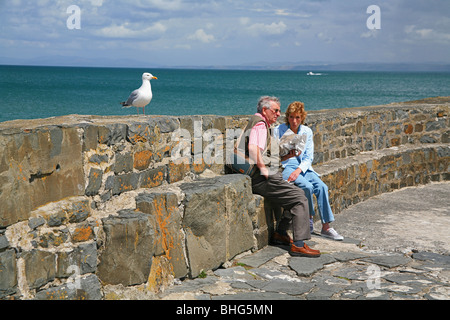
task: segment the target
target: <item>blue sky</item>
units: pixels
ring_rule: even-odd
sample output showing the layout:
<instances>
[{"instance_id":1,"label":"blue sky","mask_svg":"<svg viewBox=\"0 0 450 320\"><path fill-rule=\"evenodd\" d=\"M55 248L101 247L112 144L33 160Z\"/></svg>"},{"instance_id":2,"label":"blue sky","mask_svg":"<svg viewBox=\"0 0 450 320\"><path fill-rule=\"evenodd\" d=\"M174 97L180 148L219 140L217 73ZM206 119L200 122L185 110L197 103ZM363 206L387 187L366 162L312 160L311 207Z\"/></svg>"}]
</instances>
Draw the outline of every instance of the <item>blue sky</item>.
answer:
<instances>
[{"instance_id":1,"label":"blue sky","mask_svg":"<svg viewBox=\"0 0 450 320\"><path fill-rule=\"evenodd\" d=\"M183 66L238 65L284 63L349 63L353 62L418 63L450 63L450 1L446 0L279 0L256 1L244 0L137 0L121 1L99 0L34 0L0 0L0 63L33 62L58 65L76 64L92 64L130 66ZM366 23L371 14L366 11L371 4L380 7L381 29L369 30ZM69 29L66 22L72 15L66 11L72 4L80 8L80 29Z\"/></svg>"}]
</instances>

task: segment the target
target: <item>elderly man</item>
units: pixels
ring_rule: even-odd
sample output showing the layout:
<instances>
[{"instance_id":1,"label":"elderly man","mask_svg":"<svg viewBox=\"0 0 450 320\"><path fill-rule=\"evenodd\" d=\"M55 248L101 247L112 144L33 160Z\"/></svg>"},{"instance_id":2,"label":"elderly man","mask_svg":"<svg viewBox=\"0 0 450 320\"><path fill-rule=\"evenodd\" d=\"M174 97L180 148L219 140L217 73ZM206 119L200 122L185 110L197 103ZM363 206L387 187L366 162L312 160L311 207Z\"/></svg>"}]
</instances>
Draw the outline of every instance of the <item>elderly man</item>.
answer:
<instances>
[{"instance_id":1,"label":"elderly man","mask_svg":"<svg viewBox=\"0 0 450 320\"><path fill-rule=\"evenodd\" d=\"M266 155L268 146L272 143L268 128L275 123L280 115L280 102L278 98L274 97L265 96L260 98L257 107L257 113L250 118L246 131L250 130L248 141L248 152L250 159L252 159L258 168L257 172L252 177L252 187L253 193L261 195L273 203L280 206L285 209L282 219L278 222L277 231L274 233L273 242L291 245L289 253L294 256L315 257L320 257L320 251L309 248L304 241L311 238L309 226L309 218L308 201L304 194L303 190L285 181L282 176L278 171L278 165L270 167L266 166ZM286 232L290 225L292 221L293 241Z\"/></svg>"}]
</instances>

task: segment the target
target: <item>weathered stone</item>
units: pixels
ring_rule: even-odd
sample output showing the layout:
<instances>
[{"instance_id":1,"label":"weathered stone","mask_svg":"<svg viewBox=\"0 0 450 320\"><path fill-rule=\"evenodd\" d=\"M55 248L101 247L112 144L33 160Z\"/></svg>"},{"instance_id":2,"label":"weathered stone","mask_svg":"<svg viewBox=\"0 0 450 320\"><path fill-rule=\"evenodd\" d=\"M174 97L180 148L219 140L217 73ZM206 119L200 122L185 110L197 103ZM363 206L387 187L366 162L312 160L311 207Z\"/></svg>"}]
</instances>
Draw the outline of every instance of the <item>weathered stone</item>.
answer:
<instances>
[{"instance_id":1,"label":"weathered stone","mask_svg":"<svg viewBox=\"0 0 450 320\"><path fill-rule=\"evenodd\" d=\"M215 275L227 280L245 281L249 281L254 280L254 276L252 274L248 273L246 269L241 266L236 266L238 267L234 267L225 269L218 269L214 271Z\"/></svg>"},{"instance_id":2,"label":"weathered stone","mask_svg":"<svg viewBox=\"0 0 450 320\"><path fill-rule=\"evenodd\" d=\"M89 179L88 177L89 182L87 187L85 193L88 196L92 196L97 195L99 191L102 184L103 171L99 169L93 168L91 168L89 175Z\"/></svg>"},{"instance_id":3,"label":"weathered stone","mask_svg":"<svg viewBox=\"0 0 450 320\"><path fill-rule=\"evenodd\" d=\"M276 257L286 252L284 249L272 246L268 246L253 254L239 259L239 262L254 268L259 267L263 264Z\"/></svg>"},{"instance_id":4,"label":"weathered stone","mask_svg":"<svg viewBox=\"0 0 450 320\"><path fill-rule=\"evenodd\" d=\"M88 241L94 239L95 236L94 231L92 226L88 224L84 224L79 226L73 231L72 235L72 241L75 242L83 242Z\"/></svg>"},{"instance_id":5,"label":"weathered stone","mask_svg":"<svg viewBox=\"0 0 450 320\"><path fill-rule=\"evenodd\" d=\"M37 293L34 299L37 300L100 300L102 297L101 289L101 285L97 276L93 275L87 275L89 276L75 278L74 281L64 285L47 289Z\"/></svg>"},{"instance_id":6,"label":"weathered stone","mask_svg":"<svg viewBox=\"0 0 450 320\"><path fill-rule=\"evenodd\" d=\"M164 166L159 166L161 167L146 170L140 174L140 187L143 188L152 188L160 186L165 180L166 174L166 167Z\"/></svg>"},{"instance_id":7,"label":"weathered stone","mask_svg":"<svg viewBox=\"0 0 450 320\"><path fill-rule=\"evenodd\" d=\"M136 152L134 155L134 168L138 170L144 170L148 168L153 154L152 153L152 152L148 150L144 150L142 151Z\"/></svg>"},{"instance_id":8,"label":"weathered stone","mask_svg":"<svg viewBox=\"0 0 450 320\"><path fill-rule=\"evenodd\" d=\"M6 236L5 236L1 234L0 235L0 250L2 250L8 247L9 246L9 242Z\"/></svg>"},{"instance_id":9,"label":"weathered stone","mask_svg":"<svg viewBox=\"0 0 450 320\"><path fill-rule=\"evenodd\" d=\"M163 291L171 285L173 284L174 280L174 275L173 266L165 256L160 256L158 257L153 257L151 265L152 265L149 277L147 283L147 290L148 290L154 293L158 293Z\"/></svg>"},{"instance_id":10,"label":"weathered stone","mask_svg":"<svg viewBox=\"0 0 450 320\"><path fill-rule=\"evenodd\" d=\"M60 230L56 230L42 234L39 238L39 245L43 248L53 247L57 247L63 244L68 238L68 233L67 229L64 229Z\"/></svg>"},{"instance_id":11,"label":"weathered stone","mask_svg":"<svg viewBox=\"0 0 450 320\"><path fill-rule=\"evenodd\" d=\"M6 296L11 295L15 293L17 288L17 274L16 259L16 255L14 250L7 250L0 253L0 299Z\"/></svg>"},{"instance_id":12,"label":"weathered stone","mask_svg":"<svg viewBox=\"0 0 450 320\"><path fill-rule=\"evenodd\" d=\"M225 150L217 138L227 130L246 127L247 117L187 116L180 117L148 116L143 118L129 117L104 117L72 115L54 118L0 123L0 254L17 264L20 270L16 284L0 293L9 296L32 298L34 291L52 280L51 262L56 255L56 283L73 277L67 270L69 266L81 268L86 272L97 272L96 251L114 256L107 248L109 233L105 232L102 218L121 208L134 208L135 193L128 191L170 184L202 174L206 168L221 175L223 164L211 162L217 151ZM329 187L330 199L335 216L347 207L379 194L410 186L449 180L448 113L449 97L406 103L340 110L337 118L334 111L309 111L307 123L315 133L315 168ZM158 196L147 202L152 206L167 201L163 210L150 209L132 223L128 221L132 228L154 228L154 251L148 261L160 261L153 268L152 278L158 283L158 271L173 271L178 277L193 276L200 270L212 269L244 250L262 248L267 244L273 227L274 212L268 212L264 199L252 196L250 183L243 189L234 185L209 189L203 180L184 187L173 206L166 196ZM375 292L369 298L377 298L386 294L390 297L405 298L418 288L399 280L397 287L391 287L380 294ZM172 155L177 146L174 132L180 127L186 129L191 139L183 145L186 163L177 163ZM423 261L414 259L418 269L427 271L433 268L447 270L447 264L430 259ZM326 287L313 289L311 297L323 298L331 297L332 292ZM343 263L361 257L344 253L334 257ZM25 270L30 261L38 266L39 276ZM353 297L369 297L366 290L356 292ZM181 219L174 222L175 214L168 213L173 207ZM435 249L441 250L446 243L434 242ZM0 281L10 282L11 272L5 279L0 272ZM149 227L138 223L146 216ZM202 194L187 190L199 187ZM127 220L122 211L117 219ZM28 293L25 285L31 283L32 288ZM436 296L446 296L445 292L436 292ZM202 214L211 221L202 222ZM87 221L92 211L96 216ZM121 250L117 240L115 251ZM23 284L19 292L17 283ZM202 197L205 205L199 206ZM89 262L82 266L81 260Z\"/></svg>"},{"instance_id":13,"label":"weathered stone","mask_svg":"<svg viewBox=\"0 0 450 320\"><path fill-rule=\"evenodd\" d=\"M181 229L181 213L178 207L178 198L176 194L170 193L158 193L140 194L136 199L136 204L137 210L150 215L155 219L157 231L154 240L156 248L155 254L163 254L171 265L173 269L173 274L178 278L185 277L187 273L186 259L183 248L184 246L184 238Z\"/></svg>"},{"instance_id":14,"label":"weathered stone","mask_svg":"<svg viewBox=\"0 0 450 320\"><path fill-rule=\"evenodd\" d=\"M29 226L32 231L40 226L44 225L46 222L46 220L42 217L33 217L29 219L28 226Z\"/></svg>"},{"instance_id":15,"label":"weathered stone","mask_svg":"<svg viewBox=\"0 0 450 320\"><path fill-rule=\"evenodd\" d=\"M155 252L155 237L156 229L155 222L150 215L138 212L130 211L121 211L118 216L112 216L102 219L105 238L104 248L99 258L100 262L98 266L98 276L102 282L113 284L121 284L125 286L140 284L147 281L150 271L152 257Z\"/></svg>"},{"instance_id":16,"label":"weathered stone","mask_svg":"<svg viewBox=\"0 0 450 320\"><path fill-rule=\"evenodd\" d=\"M315 286L313 283L303 282L297 282L278 280L271 280L266 283L261 289L268 292L284 293L290 295L300 295L308 292Z\"/></svg>"},{"instance_id":17,"label":"weathered stone","mask_svg":"<svg viewBox=\"0 0 450 320\"><path fill-rule=\"evenodd\" d=\"M89 158L89 162L96 164L107 163L109 159L109 158L107 154L94 154Z\"/></svg>"},{"instance_id":18,"label":"weathered stone","mask_svg":"<svg viewBox=\"0 0 450 320\"><path fill-rule=\"evenodd\" d=\"M44 218L49 226L54 227L59 226L67 222L81 222L85 220L89 217L90 213L90 205L89 200L84 197L74 197L56 202L53 202L39 208L30 214L35 218L39 218L40 217Z\"/></svg>"},{"instance_id":19,"label":"weathered stone","mask_svg":"<svg viewBox=\"0 0 450 320\"><path fill-rule=\"evenodd\" d=\"M151 145L156 139L156 134L154 131L155 127L155 123L153 119L146 123L144 122L135 122L131 123L128 127L127 138L132 144L137 144L135 143L142 142L144 143L149 142Z\"/></svg>"},{"instance_id":20,"label":"weathered stone","mask_svg":"<svg viewBox=\"0 0 450 320\"><path fill-rule=\"evenodd\" d=\"M124 192L128 191L135 190L138 188L140 179L140 175L137 173L133 172L131 173L125 174L117 176L115 176L113 190L112 188L113 195L118 195Z\"/></svg>"},{"instance_id":21,"label":"weathered stone","mask_svg":"<svg viewBox=\"0 0 450 320\"><path fill-rule=\"evenodd\" d=\"M98 126L98 143L105 144L109 146L114 145L125 140L127 136L127 125L122 123L116 123L112 124L107 124L103 126Z\"/></svg>"},{"instance_id":22,"label":"weathered stone","mask_svg":"<svg viewBox=\"0 0 450 320\"><path fill-rule=\"evenodd\" d=\"M248 199L251 195L251 187L249 178L243 175L230 175L182 184L180 187L185 194L185 213L183 221L183 227L186 233L186 243L190 267L191 276L195 277L204 269L216 269L223 263L236 255L249 249L253 246L252 224L248 212Z\"/></svg>"},{"instance_id":23,"label":"weathered stone","mask_svg":"<svg viewBox=\"0 0 450 320\"><path fill-rule=\"evenodd\" d=\"M403 255L400 255L396 254L398 255L394 255L386 256L387 255L380 256L376 256L368 257L361 260L372 263L389 268L398 267L396 266L404 265L411 261L411 258L407 257Z\"/></svg>"},{"instance_id":24,"label":"weathered stone","mask_svg":"<svg viewBox=\"0 0 450 320\"><path fill-rule=\"evenodd\" d=\"M293 257L290 259L289 266L300 276L309 276L323 268L325 264L332 263L336 261L331 255L327 254L322 254L319 258L297 257Z\"/></svg>"},{"instance_id":25,"label":"weathered stone","mask_svg":"<svg viewBox=\"0 0 450 320\"><path fill-rule=\"evenodd\" d=\"M156 118L156 124L158 127L161 133L167 133L175 131L178 127L179 129L179 124L176 118L168 117L160 117Z\"/></svg>"},{"instance_id":26,"label":"weathered stone","mask_svg":"<svg viewBox=\"0 0 450 320\"><path fill-rule=\"evenodd\" d=\"M27 252L22 253L22 258L24 259L25 267L25 274L27 282L30 289L34 289L38 288L55 279L56 273L56 257L54 253L38 250L25 251Z\"/></svg>"},{"instance_id":27,"label":"weathered stone","mask_svg":"<svg viewBox=\"0 0 450 320\"><path fill-rule=\"evenodd\" d=\"M79 275L96 272L97 268L97 247L95 242L90 243L80 244L76 247L70 252L59 252L57 255L57 259L58 263L57 267L56 276L62 278L66 278L72 275L72 274Z\"/></svg>"},{"instance_id":28,"label":"weathered stone","mask_svg":"<svg viewBox=\"0 0 450 320\"><path fill-rule=\"evenodd\" d=\"M29 133L23 133L12 135L0 135L0 153L3 157L0 161L2 169L0 181L0 227L4 227L28 218L31 211L44 204L72 196L82 195L84 191L84 176L83 172L81 143L76 128L63 128L54 126L49 128L38 128Z\"/></svg>"},{"instance_id":29,"label":"weathered stone","mask_svg":"<svg viewBox=\"0 0 450 320\"><path fill-rule=\"evenodd\" d=\"M131 153L127 152L125 153L117 153L115 156L116 159L114 168L114 172L117 174L124 172L124 173L128 173L132 171L133 169L133 158Z\"/></svg>"}]
</instances>

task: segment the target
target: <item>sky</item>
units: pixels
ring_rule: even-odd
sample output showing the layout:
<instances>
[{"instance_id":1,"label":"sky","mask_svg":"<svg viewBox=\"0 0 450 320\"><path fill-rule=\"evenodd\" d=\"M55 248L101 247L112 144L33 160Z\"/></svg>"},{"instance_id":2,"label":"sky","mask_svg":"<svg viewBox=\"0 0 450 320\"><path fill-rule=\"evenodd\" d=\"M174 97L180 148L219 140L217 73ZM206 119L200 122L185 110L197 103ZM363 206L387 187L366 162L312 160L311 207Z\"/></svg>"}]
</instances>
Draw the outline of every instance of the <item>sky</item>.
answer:
<instances>
[{"instance_id":1,"label":"sky","mask_svg":"<svg viewBox=\"0 0 450 320\"><path fill-rule=\"evenodd\" d=\"M243 0L129 0L125 1L109 0L0 0L0 64L18 64L132 66L172 67L181 66L216 66L318 63L435 63L450 64L450 0L263 0L259 1Z\"/></svg>"}]
</instances>

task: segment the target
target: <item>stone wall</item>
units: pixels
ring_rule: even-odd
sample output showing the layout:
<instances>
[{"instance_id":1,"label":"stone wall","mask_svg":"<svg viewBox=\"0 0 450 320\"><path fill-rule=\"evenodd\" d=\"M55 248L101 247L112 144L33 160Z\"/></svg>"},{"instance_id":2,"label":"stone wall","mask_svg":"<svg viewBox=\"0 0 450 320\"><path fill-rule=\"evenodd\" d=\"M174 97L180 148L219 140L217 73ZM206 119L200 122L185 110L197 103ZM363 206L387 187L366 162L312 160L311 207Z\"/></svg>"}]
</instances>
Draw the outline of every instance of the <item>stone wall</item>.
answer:
<instances>
[{"instance_id":1,"label":"stone wall","mask_svg":"<svg viewBox=\"0 0 450 320\"><path fill-rule=\"evenodd\" d=\"M0 299L102 299L105 286L124 286L145 285L146 290L157 291L175 278L196 277L204 270L215 269L242 252L260 248L267 244L273 225L273 214L269 204L260 197L251 194L250 178L240 175L224 175L223 156L239 129L245 127L247 116L195 116L171 117L155 116L105 117L72 115L62 117L0 123ZM336 215L346 207L380 193L435 181L448 180L449 148L449 114L450 97L382 106L316 111L309 112L307 122L315 134L315 167L329 187L332 207Z\"/></svg>"}]
</instances>

